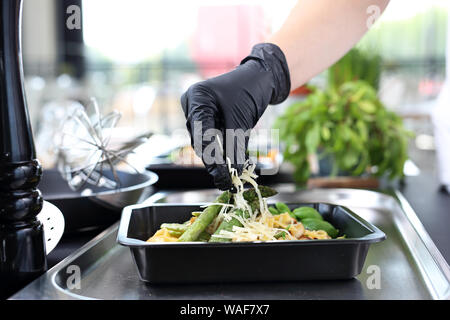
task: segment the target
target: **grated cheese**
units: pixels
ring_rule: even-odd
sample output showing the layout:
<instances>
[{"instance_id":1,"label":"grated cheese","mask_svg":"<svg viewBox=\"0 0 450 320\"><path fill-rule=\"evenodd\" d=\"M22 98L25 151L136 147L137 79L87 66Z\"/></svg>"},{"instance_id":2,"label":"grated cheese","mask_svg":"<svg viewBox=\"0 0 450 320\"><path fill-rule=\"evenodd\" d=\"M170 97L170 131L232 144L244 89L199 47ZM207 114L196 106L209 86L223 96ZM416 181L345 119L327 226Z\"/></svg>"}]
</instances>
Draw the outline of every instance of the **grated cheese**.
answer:
<instances>
[{"instance_id":1,"label":"grated cheese","mask_svg":"<svg viewBox=\"0 0 450 320\"><path fill-rule=\"evenodd\" d=\"M313 231L305 230L303 225L287 213L275 216L272 215L268 209L267 201L262 197L257 181L258 176L254 173L256 165L251 165L246 161L243 171L240 176L237 170L231 166L231 161L227 158L227 164L232 180L233 185L237 191L234 195L234 204L210 203L204 207L215 205L221 206L220 212L211 224L207 227L206 231L213 237L230 239L233 242L255 242L285 240L329 239L331 238L325 231L321 230ZM244 198L244 186L246 182L253 186L258 198L259 208L253 212L251 207ZM171 236L168 230L161 229L148 241L165 242L170 242L178 239ZM224 220L230 222L233 218L240 222L241 226L234 226L232 230L221 230L220 234L215 234L220 225ZM246 216L242 215L242 211L250 213ZM280 233L284 235L279 238Z\"/></svg>"},{"instance_id":2,"label":"grated cheese","mask_svg":"<svg viewBox=\"0 0 450 320\"><path fill-rule=\"evenodd\" d=\"M269 223L269 219L273 219L273 215L269 212L267 202L262 196L256 181L258 176L254 173L256 165L251 165L246 161L242 174L239 177L237 169L231 167L231 162L227 158L228 169L229 169L233 184L237 191L234 196L235 202L233 208L227 212L223 211L223 216L226 221L233 219L239 220L241 227L234 226L232 231L223 230L217 235L212 236L217 237L230 239L234 242L245 241L274 241L278 240L275 236L284 231L285 236L284 239L289 240L297 240L285 229L274 227ZM258 198L260 210L256 210L253 213L251 207L243 197L245 183L248 183L254 187ZM250 213L247 218L237 214L238 210L248 211Z\"/></svg>"}]
</instances>

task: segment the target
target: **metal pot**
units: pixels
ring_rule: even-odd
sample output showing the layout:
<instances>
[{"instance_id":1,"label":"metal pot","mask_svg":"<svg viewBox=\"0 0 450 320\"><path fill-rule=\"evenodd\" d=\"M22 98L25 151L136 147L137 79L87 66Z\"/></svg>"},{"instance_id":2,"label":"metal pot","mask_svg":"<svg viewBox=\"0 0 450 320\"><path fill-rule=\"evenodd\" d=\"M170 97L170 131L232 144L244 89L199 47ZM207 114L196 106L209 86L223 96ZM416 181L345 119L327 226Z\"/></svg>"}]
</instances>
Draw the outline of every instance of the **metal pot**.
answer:
<instances>
[{"instance_id":1,"label":"metal pot","mask_svg":"<svg viewBox=\"0 0 450 320\"><path fill-rule=\"evenodd\" d=\"M92 186L86 186L86 188L80 191L73 191L57 170L45 170L39 187L45 200L53 204L61 210L64 216L66 225L65 232L67 234L107 227L119 220L122 209L126 206L139 203L149 197L154 192L152 187L158 180L158 176L152 172L138 173L140 174L118 171L118 175L121 183L121 188L114 190ZM105 175L111 177L112 172L106 172Z\"/></svg>"}]
</instances>

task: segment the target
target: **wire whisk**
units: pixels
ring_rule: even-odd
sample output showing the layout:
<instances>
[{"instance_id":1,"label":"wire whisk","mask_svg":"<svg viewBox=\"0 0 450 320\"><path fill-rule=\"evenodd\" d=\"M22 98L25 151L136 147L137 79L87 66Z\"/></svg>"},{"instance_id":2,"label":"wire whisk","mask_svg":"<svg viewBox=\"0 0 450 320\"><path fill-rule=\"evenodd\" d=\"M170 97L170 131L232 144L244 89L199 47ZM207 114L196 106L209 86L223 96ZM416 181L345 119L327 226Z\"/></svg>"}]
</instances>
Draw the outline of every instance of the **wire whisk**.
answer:
<instances>
[{"instance_id":1,"label":"wire whisk","mask_svg":"<svg viewBox=\"0 0 450 320\"><path fill-rule=\"evenodd\" d=\"M66 119L62 124L60 140L57 144L57 162L58 168L63 177L68 183L71 189L78 191L88 184L109 189L120 189L121 183L116 166L120 163L125 163L139 173L139 171L127 162L126 158L128 154L132 152L139 146L148 141L149 134L140 136L118 147L114 148L111 142L112 134L121 117L120 112L114 111L104 116L100 112L99 107L97 102L93 97L90 104L85 107L81 106L77 107Z\"/></svg>"}]
</instances>

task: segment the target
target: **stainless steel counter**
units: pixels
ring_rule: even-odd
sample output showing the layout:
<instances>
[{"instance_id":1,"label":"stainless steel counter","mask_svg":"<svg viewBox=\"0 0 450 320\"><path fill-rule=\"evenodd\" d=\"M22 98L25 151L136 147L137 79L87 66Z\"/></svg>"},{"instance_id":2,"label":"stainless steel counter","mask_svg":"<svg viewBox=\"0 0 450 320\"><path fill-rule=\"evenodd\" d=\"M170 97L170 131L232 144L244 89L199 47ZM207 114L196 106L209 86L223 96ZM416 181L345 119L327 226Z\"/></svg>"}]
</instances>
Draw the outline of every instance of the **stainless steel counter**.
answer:
<instances>
[{"instance_id":1,"label":"stainless steel counter","mask_svg":"<svg viewBox=\"0 0 450 320\"><path fill-rule=\"evenodd\" d=\"M450 268L436 247L409 204L399 192L389 195L370 191L343 189L311 190L292 193L289 186L280 186L280 190L285 190L275 200L290 202L324 202L347 206L368 221L372 222L386 233L388 239L371 247L363 271L357 278L349 281L334 281L244 284L220 284L185 286L151 286L140 281L129 250L116 244L117 225L108 229L79 250L65 259L41 277L16 294L11 299L445 299L450 298ZM214 198L215 191L195 191L186 193L157 194L151 197L148 202L192 203L207 202ZM77 280L76 270L80 271L79 283ZM68 278L67 273L74 276Z\"/></svg>"}]
</instances>

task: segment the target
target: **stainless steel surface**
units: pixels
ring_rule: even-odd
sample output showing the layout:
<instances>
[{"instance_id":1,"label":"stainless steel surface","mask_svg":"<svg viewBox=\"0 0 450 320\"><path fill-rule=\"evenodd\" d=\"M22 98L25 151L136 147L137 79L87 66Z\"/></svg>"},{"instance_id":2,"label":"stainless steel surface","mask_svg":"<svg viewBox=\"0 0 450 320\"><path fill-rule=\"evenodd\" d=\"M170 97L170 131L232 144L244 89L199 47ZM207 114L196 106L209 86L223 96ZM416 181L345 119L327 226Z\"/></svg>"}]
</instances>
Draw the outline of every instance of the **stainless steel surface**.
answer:
<instances>
[{"instance_id":1,"label":"stainless steel surface","mask_svg":"<svg viewBox=\"0 0 450 320\"><path fill-rule=\"evenodd\" d=\"M74 254L63 261L27 287L12 297L12 299L448 299L450 295L450 269L411 208L401 194L397 193L392 196L370 191L344 189L324 190L319 189L279 195L276 200L291 202L326 202L346 206L370 222L374 223L387 234L387 240L371 246L362 274L352 281L295 282L287 283L230 284L176 286L149 286L140 281L128 249L116 244L117 225L107 230ZM202 191L171 194L158 194L151 197L147 202L160 201L174 203L192 203L207 202L214 198L215 192ZM81 280L77 290L73 267L81 269ZM376 288L377 271L379 271L380 287Z\"/></svg>"},{"instance_id":2,"label":"stainless steel surface","mask_svg":"<svg viewBox=\"0 0 450 320\"><path fill-rule=\"evenodd\" d=\"M101 204L109 208L117 209L121 209L125 206L133 204L140 200L144 200L145 189L153 185L158 181L158 177L155 173L148 171L140 173L131 173L118 171L119 177L124 185L118 189L112 190L95 186L87 186L83 191L73 191L63 179L58 171L50 169L45 171L40 187L45 199L51 201L66 199L88 198ZM109 172L110 176L113 173Z\"/></svg>"},{"instance_id":3,"label":"stainless steel surface","mask_svg":"<svg viewBox=\"0 0 450 320\"><path fill-rule=\"evenodd\" d=\"M52 203L60 209L64 215L66 222L66 234L75 233L96 228L100 231L116 222L120 218L121 210L126 206L142 202L155 192L152 186L158 181L158 176L152 172L148 171L140 174L120 171L117 173L122 182L122 188L115 190L92 186L88 186L83 192L77 191L73 191L57 170L45 170L40 187L45 199Z\"/></svg>"},{"instance_id":4,"label":"stainless steel surface","mask_svg":"<svg viewBox=\"0 0 450 320\"><path fill-rule=\"evenodd\" d=\"M94 200L98 202L103 205L108 206L115 208L124 208L124 207L134 203L138 203L144 200L144 197L148 197L150 191L149 187L155 184L158 180L158 176L154 173L150 171L146 171L138 174L140 176L145 177L143 182L135 185L131 187L121 188L112 192L104 192L97 194Z\"/></svg>"}]
</instances>

